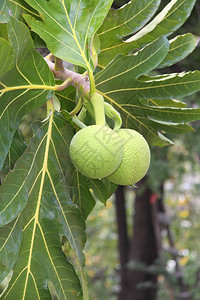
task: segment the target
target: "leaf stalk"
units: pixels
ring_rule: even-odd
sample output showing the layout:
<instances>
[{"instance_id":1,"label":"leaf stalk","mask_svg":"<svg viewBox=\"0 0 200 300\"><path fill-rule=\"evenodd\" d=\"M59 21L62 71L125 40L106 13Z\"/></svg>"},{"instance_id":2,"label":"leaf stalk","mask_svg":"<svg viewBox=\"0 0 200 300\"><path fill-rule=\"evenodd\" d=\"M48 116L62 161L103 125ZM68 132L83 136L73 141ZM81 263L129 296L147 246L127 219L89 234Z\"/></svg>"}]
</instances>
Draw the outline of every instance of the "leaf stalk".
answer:
<instances>
[{"instance_id":1,"label":"leaf stalk","mask_svg":"<svg viewBox=\"0 0 200 300\"><path fill-rule=\"evenodd\" d=\"M77 114L81 109L83 104L83 100L82 97L80 97L76 106L70 113L71 116L73 116Z\"/></svg>"},{"instance_id":2,"label":"leaf stalk","mask_svg":"<svg viewBox=\"0 0 200 300\"><path fill-rule=\"evenodd\" d=\"M105 125L106 122L105 117L104 103L104 99L103 96L97 93L95 93L91 98L91 100L90 100L94 110L95 119L96 123L96 125Z\"/></svg>"}]
</instances>

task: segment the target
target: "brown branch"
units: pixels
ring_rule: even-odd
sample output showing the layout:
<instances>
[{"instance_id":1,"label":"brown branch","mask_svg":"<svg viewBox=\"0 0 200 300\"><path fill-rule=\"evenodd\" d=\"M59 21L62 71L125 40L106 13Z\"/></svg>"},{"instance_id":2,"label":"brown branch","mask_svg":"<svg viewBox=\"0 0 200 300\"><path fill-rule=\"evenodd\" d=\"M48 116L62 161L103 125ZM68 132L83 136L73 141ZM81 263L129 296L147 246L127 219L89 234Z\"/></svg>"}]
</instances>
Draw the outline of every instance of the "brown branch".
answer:
<instances>
[{"instance_id":1,"label":"brown branch","mask_svg":"<svg viewBox=\"0 0 200 300\"><path fill-rule=\"evenodd\" d=\"M84 96L89 93L90 89L90 87L89 83L85 77L84 77L80 74L67 69L67 68L64 67L60 70L56 71L55 68L55 64L48 59L49 58L44 58L48 65L50 69L53 73L56 78L61 80L66 81L66 84L59 85L57 90L64 90L67 86L71 85L75 87L76 89L77 87L83 96ZM67 80L67 79L71 79L72 80Z\"/></svg>"},{"instance_id":2,"label":"brown branch","mask_svg":"<svg viewBox=\"0 0 200 300\"><path fill-rule=\"evenodd\" d=\"M56 71L60 71L64 69L63 63L62 59L61 59L57 57L55 57L55 63L54 68Z\"/></svg>"}]
</instances>

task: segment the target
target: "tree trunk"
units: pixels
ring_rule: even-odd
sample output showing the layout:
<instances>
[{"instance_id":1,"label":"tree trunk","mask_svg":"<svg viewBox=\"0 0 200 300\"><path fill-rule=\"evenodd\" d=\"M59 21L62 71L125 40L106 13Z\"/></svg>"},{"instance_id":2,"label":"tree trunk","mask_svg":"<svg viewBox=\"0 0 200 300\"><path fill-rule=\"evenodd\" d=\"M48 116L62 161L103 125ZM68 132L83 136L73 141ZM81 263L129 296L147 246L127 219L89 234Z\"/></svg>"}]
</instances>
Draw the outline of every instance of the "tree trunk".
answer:
<instances>
[{"instance_id":1,"label":"tree trunk","mask_svg":"<svg viewBox=\"0 0 200 300\"><path fill-rule=\"evenodd\" d=\"M141 270L128 268L127 264L136 261L147 266L151 266L158 257L160 245L160 241L159 226L156 213L155 203L153 200L152 193L145 183L146 179L144 179L136 191L134 221L134 233L129 244L128 239L126 225L126 215L124 193L124 187L119 187L116 193L116 205L119 240L119 246L121 269L121 290L119 298L121 300L154 300L156 295L156 286L157 276ZM138 288L138 284L142 283L152 283L148 288ZM121 216L123 216L121 220Z\"/></svg>"},{"instance_id":2,"label":"tree trunk","mask_svg":"<svg viewBox=\"0 0 200 300\"><path fill-rule=\"evenodd\" d=\"M126 265L128 262L129 247L129 243L127 229L126 206L125 208L124 186L119 186L115 193L116 197L116 214L118 227L119 245L119 251L120 261L121 269L120 267L121 289L122 291L126 291L126 282L127 284L126 276L127 268L126 270ZM126 299L124 296L124 300Z\"/></svg>"}]
</instances>

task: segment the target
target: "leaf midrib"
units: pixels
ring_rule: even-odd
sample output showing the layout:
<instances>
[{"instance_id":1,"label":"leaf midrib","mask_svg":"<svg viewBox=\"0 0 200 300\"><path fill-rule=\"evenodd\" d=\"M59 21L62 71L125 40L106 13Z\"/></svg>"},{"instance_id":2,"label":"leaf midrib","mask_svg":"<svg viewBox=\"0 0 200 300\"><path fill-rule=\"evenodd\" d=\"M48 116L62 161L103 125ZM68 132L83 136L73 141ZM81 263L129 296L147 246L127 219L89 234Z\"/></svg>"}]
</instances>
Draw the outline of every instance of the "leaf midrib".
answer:
<instances>
[{"instance_id":1,"label":"leaf midrib","mask_svg":"<svg viewBox=\"0 0 200 300\"><path fill-rule=\"evenodd\" d=\"M37 226L39 223L39 215L42 197L42 192L44 184L45 177L47 170L48 162L48 158L50 143L52 131L53 118L53 114L52 112L49 120L49 124L47 134L47 138L45 150L44 162L43 163L41 179L39 192L37 204L35 214L34 222L33 226L31 243L30 248L30 252L27 265L27 271L25 283L23 296L22 300L24 300L26 296L26 292L28 283L29 275L31 272L31 263L33 250L36 233Z\"/></svg>"}]
</instances>

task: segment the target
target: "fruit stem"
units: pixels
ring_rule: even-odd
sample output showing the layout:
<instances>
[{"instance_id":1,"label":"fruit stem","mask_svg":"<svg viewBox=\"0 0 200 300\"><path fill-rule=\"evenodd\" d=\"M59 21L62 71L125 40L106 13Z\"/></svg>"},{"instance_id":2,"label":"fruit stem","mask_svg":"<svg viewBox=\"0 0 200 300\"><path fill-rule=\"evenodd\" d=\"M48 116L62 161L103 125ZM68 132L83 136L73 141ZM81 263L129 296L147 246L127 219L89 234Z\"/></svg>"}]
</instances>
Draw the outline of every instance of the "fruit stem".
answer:
<instances>
[{"instance_id":1,"label":"fruit stem","mask_svg":"<svg viewBox=\"0 0 200 300\"><path fill-rule=\"evenodd\" d=\"M61 59L57 57L55 57L55 63L54 67L55 71L59 71L64 69L62 68L64 68L62 59Z\"/></svg>"},{"instance_id":2,"label":"fruit stem","mask_svg":"<svg viewBox=\"0 0 200 300\"><path fill-rule=\"evenodd\" d=\"M88 72L90 83L90 95L91 97L96 93L95 82L92 70L88 70Z\"/></svg>"},{"instance_id":3,"label":"fruit stem","mask_svg":"<svg viewBox=\"0 0 200 300\"><path fill-rule=\"evenodd\" d=\"M117 130L121 128L122 124L122 120L120 114L117 110L113 109L115 108L109 104L110 103L104 102L105 114L114 121L114 122L115 123L114 130Z\"/></svg>"},{"instance_id":4,"label":"fruit stem","mask_svg":"<svg viewBox=\"0 0 200 300\"><path fill-rule=\"evenodd\" d=\"M94 111L96 125L105 125L106 122L105 117L104 103L104 99L102 95L101 95L96 92L95 93L91 98L90 101L93 107Z\"/></svg>"},{"instance_id":5,"label":"fruit stem","mask_svg":"<svg viewBox=\"0 0 200 300\"><path fill-rule=\"evenodd\" d=\"M83 104L85 109L89 112L89 113L95 120L95 116L93 107L91 101L90 101L86 98L84 98Z\"/></svg>"},{"instance_id":6,"label":"fruit stem","mask_svg":"<svg viewBox=\"0 0 200 300\"><path fill-rule=\"evenodd\" d=\"M83 128L88 127L76 117L72 117L72 120L78 127Z\"/></svg>"},{"instance_id":7,"label":"fruit stem","mask_svg":"<svg viewBox=\"0 0 200 300\"><path fill-rule=\"evenodd\" d=\"M66 86L67 88L70 83L71 85L72 79L73 78L67 78L63 83L59 85L55 85L55 90L58 91L62 91L62 90L66 89Z\"/></svg>"},{"instance_id":8,"label":"fruit stem","mask_svg":"<svg viewBox=\"0 0 200 300\"><path fill-rule=\"evenodd\" d=\"M75 108L70 112L70 115L73 116L77 114L81 109L82 107L83 101L82 97L80 97Z\"/></svg>"},{"instance_id":9,"label":"fruit stem","mask_svg":"<svg viewBox=\"0 0 200 300\"><path fill-rule=\"evenodd\" d=\"M82 107L82 108L79 113L78 116L77 116L80 121L84 121L85 117L86 117L86 113L87 111L85 107Z\"/></svg>"}]
</instances>

